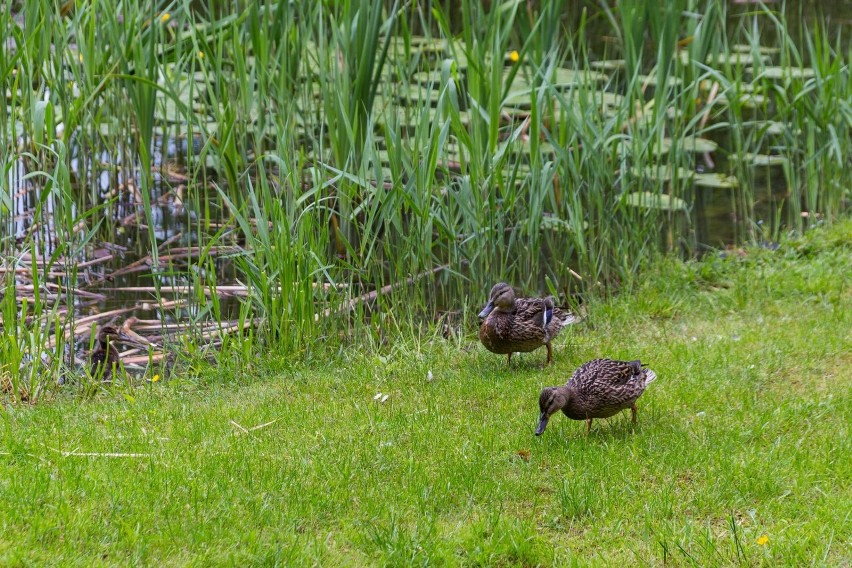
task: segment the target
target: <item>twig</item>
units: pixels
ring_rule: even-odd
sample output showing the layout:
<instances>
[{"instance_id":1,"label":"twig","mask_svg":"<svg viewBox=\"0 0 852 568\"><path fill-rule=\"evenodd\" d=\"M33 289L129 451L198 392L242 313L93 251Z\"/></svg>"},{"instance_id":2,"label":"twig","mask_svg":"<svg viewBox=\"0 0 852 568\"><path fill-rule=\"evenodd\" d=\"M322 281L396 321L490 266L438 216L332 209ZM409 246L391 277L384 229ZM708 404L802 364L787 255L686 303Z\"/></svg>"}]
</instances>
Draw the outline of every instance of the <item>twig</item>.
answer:
<instances>
[{"instance_id":1,"label":"twig","mask_svg":"<svg viewBox=\"0 0 852 568\"><path fill-rule=\"evenodd\" d=\"M409 285L425 277L439 272L449 268L449 265L442 265L407 278L404 281L384 286L381 289L372 291L355 298L351 299L347 302L348 306L344 305L333 312L330 308L325 310L324 317L330 317L332 313L339 314L354 310L358 304L372 302L380 295L385 295L400 287ZM314 319L319 319L319 313Z\"/></svg>"}]
</instances>

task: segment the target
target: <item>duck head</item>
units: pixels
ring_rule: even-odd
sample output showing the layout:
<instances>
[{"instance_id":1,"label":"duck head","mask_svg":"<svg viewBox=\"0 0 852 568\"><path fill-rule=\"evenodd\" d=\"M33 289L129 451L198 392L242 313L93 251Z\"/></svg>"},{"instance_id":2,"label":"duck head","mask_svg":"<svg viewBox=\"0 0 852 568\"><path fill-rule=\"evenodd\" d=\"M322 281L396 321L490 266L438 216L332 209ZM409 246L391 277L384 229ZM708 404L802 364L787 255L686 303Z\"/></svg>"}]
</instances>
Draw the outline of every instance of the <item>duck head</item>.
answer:
<instances>
[{"instance_id":1,"label":"duck head","mask_svg":"<svg viewBox=\"0 0 852 568\"><path fill-rule=\"evenodd\" d=\"M494 309L507 311L511 310L515 303L515 296L513 288L505 283L501 282L494 285L491 290L488 302L478 316L483 321Z\"/></svg>"},{"instance_id":2,"label":"duck head","mask_svg":"<svg viewBox=\"0 0 852 568\"><path fill-rule=\"evenodd\" d=\"M570 398L570 393L566 387L547 387L542 390L539 397L540 414L538 424L534 434L539 437L546 429L549 419L552 415L566 407Z\"/></svg>"}]
</instances>

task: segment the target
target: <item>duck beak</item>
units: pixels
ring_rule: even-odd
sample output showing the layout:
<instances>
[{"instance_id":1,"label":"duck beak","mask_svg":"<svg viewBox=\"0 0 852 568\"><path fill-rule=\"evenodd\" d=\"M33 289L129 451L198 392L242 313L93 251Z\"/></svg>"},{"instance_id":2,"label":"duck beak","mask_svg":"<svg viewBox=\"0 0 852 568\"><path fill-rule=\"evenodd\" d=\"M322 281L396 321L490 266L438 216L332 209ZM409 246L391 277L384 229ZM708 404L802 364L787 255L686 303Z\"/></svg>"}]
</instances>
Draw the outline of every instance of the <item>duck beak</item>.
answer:
<instances>
[{"instance_id":1,"label":"duck beak","mask_svg":"<svg viewBox=\"0 0 852 568\"><path fill-rule=\"evenodd\" d=\"M545 430L549 421L549 417L543 412L542 412L539 419L538 425L535 432L535 436L540 436Z\"/></svg>"},{"instance_id":2,"label":"duck beak","mask_svg":"<svg viewBox=\"0 0 852 568\"><path fill-rule=\"evenodd\" d=\"M483 320L493 311L494 307L493 301L489 299L489 301L483 309L478 315L479 319Z\"/></svg>"}]
</instances>

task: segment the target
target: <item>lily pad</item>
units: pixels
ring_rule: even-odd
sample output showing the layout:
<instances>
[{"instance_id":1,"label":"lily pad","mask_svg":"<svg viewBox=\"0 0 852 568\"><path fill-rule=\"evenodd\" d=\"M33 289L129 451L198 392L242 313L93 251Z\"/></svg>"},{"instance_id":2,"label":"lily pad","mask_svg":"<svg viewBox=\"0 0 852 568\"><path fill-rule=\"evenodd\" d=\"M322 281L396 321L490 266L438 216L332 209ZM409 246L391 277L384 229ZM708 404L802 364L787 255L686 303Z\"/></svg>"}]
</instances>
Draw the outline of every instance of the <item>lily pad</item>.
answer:
<instances>
[{"instance_id":1,"label":"lily pad","mask_svg":"<svg viewBox=\"0 0 852 568\"><path fill-rule=\"evenodd\" d=\"M686 202L683 199L665 194L657 194L645 191L646 192L636 192L628 194L624 198L626 204L633 207L674 212L683 211L687 210Z\"/></svg>"},{"instance_id":2,"label":"lily pad","mask_svg":"<svg viewBox=\"0 0 852 568\"><path fill-rule=\"evenodd\" d=\"M763 55L771 55L775 54L780 53L780 49L776 47L761 46L757 46L758 52ZM753 51L753 46L746 44L737 44L732 46L732 51L744 53L749 53Z\"/></svg>"},{"instance_id":3,"label":"lily pad","mask_svg":"<svg viewBox=\"0 0 852 568\"><path fill-rule=\"evenodd\" d=\"M749 52L734 52L732 53L720 53L708 56L705 61L705 64L719 66L727 64L734 66L738 65L742 66L753 65L757 62L763 64L768 64L771 60L770 56L758 54L757 59ZM690 63L692 59L690 52L687 50L681 50L678 54L680 62L685 65Z\"/></svg>"},{"instance_id":4,"label":"lily pad","mask_svg":"<svg viewBox=\"0 0 852 568\"><path fill-rule=\"evenodd\" d=\"M635 167L630 171L637 177L653 181L670 182L675 173L677 178L684 179L691 177L695 173L682 167L673 168L671 165L661 165L659 166L648 166L641 168Z\"/></svg>"},{"instance_id":5,"label":"lily pad","mask_svg":"<svg viewBox=\"0 0 852 568\"><path fill-rule=\"evenodd\" d=\"M766 106L768 102L767 96L760 94L743 92L738 95L739 104L743 107L749 109L754 109ZM717 97L717 101L721 104L729 104L729 98L725 95Z\"/></svg>"},{"instance_id":6,"label":"lily pad","mask_svg":"<svg viewBox=\"0 0 852 568\"><path fill-rule=\"evenodd\" d=\"M815 77L817 72L812 68L783 67L781 66L769 66L761 69L751 68L748 70L756 76L759 75L770 80L803 80Z\"/></svg>"},{"instance_id":7,"label":"lily pad","mask_svg":"<svg viewBox=\"0 0 852 568\"><path fill-rule=\"evenodd\" d=\"M555 88L565 89L573 86L584 85L593 85L607 82L608 78L605 74L595 71L581 69L577 70L564 68L556 68L550 78L551 82Z\"/></svg>"},{"instance_id":8,"label":"lily pad","mask_svg":"<svg viewBox=\"0 0 852 568\"><path fill-rule=\"evenodd\" d=\"M699 173L694 176L693 182L696 186L711 189L730 189L738 187L739 183L735 177L717 173Z\"/></svg>"},{"instance_id":9,"label":"lily pad","mask_svg":"<svg viewBox=\"0 0 852 568\"><path fill-rule=\"evenodd\" d=\"M411 77L412 82L420 85L426 87L432 86L435 89L439 88L442 82L442 78L440 70L432 70L430 71L421 71L413 74Z\"/></svg>"},{"instance_id":10,"label":"lily pad","mask_svg":"<svg viewBox=\"0 0 852 568\"><path fill-rule=\"evenodd\" d=\"M717 150L718 144L711 140L698 137L689 136L679 139L679 146L682 151L696 153L711 153ZM668 153L675 144L674 140L670 138L664 138L659 147L654 147L655 152L659 155Z\"/></svg>"},{"instance_id":11,"label":"lily pad","mask_svg":"<svg viewBox=\"0 0 852 568\"><path fill-rule=\"evenodd\" d=\"M789 128L788 125L782 122L766 120L758 123L753 126L761 133L773 136L781 136L788 132Z\"/></svg>"},{"instance_id":12,"label":"lily pad","mask_svg":"<svg viewBox=\"0 0 852 568\"><path fill-rule=\"evenodd\" d=\"M639 75L638 78L641 84L653 87L657 87L658 83L658 76L655 74L651 75ZM666 80L666 85L669 87L678 87L682 85L683 81L679 78L675 76L669 75Z\"/></svg>"},{"instance_id":13,"label":"lily pad","mask_svg":"<svg viewBox=\"0 0 852 568\"><path fill-rule=\"evenodd\" d=\"M755 166L769 167L774 166L781 166L786 164L788 160L785 156L755 153L743 153L745 154L731 156L732 159L737 159Z\"/></svg>"},{"instance_id":14,"label":"lily pad","mask_svg":"<svg viewBox=\"0 0 852 568\"><path fill-rule=\"evenodd\" d=\"M401 104L409 106L419 106L422 102L427 102L432 106L436 105L440 99L441 94L440 91L417 85L411 85L407 87L401 87L399 92L394 96Z\"/></svg>"},{"instance_id":15,"label":"lily pad","mask_svg":"<svg viewBox=\"0 0 852 568\"><path fill-rule=\"evenodd\" d=\"M560 218L552 214L544 214L541 219L541 230L548 230L557 232L574 233L574 228L569 221ZM584 230L588 228L588 222L584 220L583 225Z\"/></svg>"},{"instance_id":16,"label":"lily pad","mask_svg":"<svg viewBox=\"0 0 852 568\"><path fill-rule=\"evenodd\" d=\"M591 68L604 73L620 71L626 68L626 61L623 59L615 59L613 60L604 60L594 61L589 64Z\"/></svg>"},{"instance_id":17,"label":"lily pad","mask_svg":"<svg viewBox=\"0 0 852 568\"><path fill-rule=\"evenodd\" d=\"M556 68L548 78L549 85L556 89L565 90L575 87L585 85L596 85L605 82L608 78L605 74L594 71L586 70L576 70L564 68ZM529 93L534 82L533 78L525 74L525 70L521 69L516 73L508 89L510 93ZM511 69L504 70L504 84L507 82Z\"/></svg>"}]
</instances>

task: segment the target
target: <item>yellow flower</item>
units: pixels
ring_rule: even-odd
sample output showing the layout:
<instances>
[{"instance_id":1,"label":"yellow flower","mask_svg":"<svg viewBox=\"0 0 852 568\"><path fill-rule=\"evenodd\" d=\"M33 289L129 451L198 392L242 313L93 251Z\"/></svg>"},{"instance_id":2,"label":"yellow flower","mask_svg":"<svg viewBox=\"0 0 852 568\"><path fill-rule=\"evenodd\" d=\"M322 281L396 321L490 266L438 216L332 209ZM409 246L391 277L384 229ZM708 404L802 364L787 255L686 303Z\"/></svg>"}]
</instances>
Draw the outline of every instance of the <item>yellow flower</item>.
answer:
<instances>
[{"instance_id":1,"label":"yellow flower","mask_svg":"<svg viewBox=\"0 0 852 568\"><path fill-rule=\"evenodd\" d=\"M80 51L78 54L78 58L80 63L83 63L83 55Z\"/></svg>"},{"instance_id":2,"label":"yellow flower","mask_svg":"<svg viewBox=\"0 0 852 568\"><path fill-rule=\"evenodd\" d=\"M160 16L161 23L163 23L167 22L170 18L170 15L167 11Z\"/></svg>"},{"instance_id":3,"label":"yellow flower","mask_svg":"<svg viewBox=\"0 0 852 568\"><path fill-rule=\"evenodd\" d=\"M519 60L519 54L517 50L514 50L509 53L509 59L514 63L518 62Z\"/></svg>"},{"instance_id":4,"label":"yellow flower","mask_svg":"<svg viewBox=\"0 0 852 568\"><path fill-rule=\"evenodd\" d=\"M759 537L756 541L758 545L764 546L769 543L769 539L767 535L763 535Z\"/></svg>"},{"instance_id":5,"label":"yellow flower","mask_svg":"<svg viewBox=\"0 0 852 568\"><path fill-rule=\"evenodd\" d=\"M204 52L200 51L198 53L198 58L200 59L204 59Z\"/></svg>"},{"instance_id":6,"label":"yellow flower","mask_svg":"<svg viewBox=\"0 0 852 568\"><path fill-rule=\"evenodd\" d=\"M160 376L159 374L155 374L152 378L152 382L156 382L160 380Z\"/></svg>"}]
</instances>

